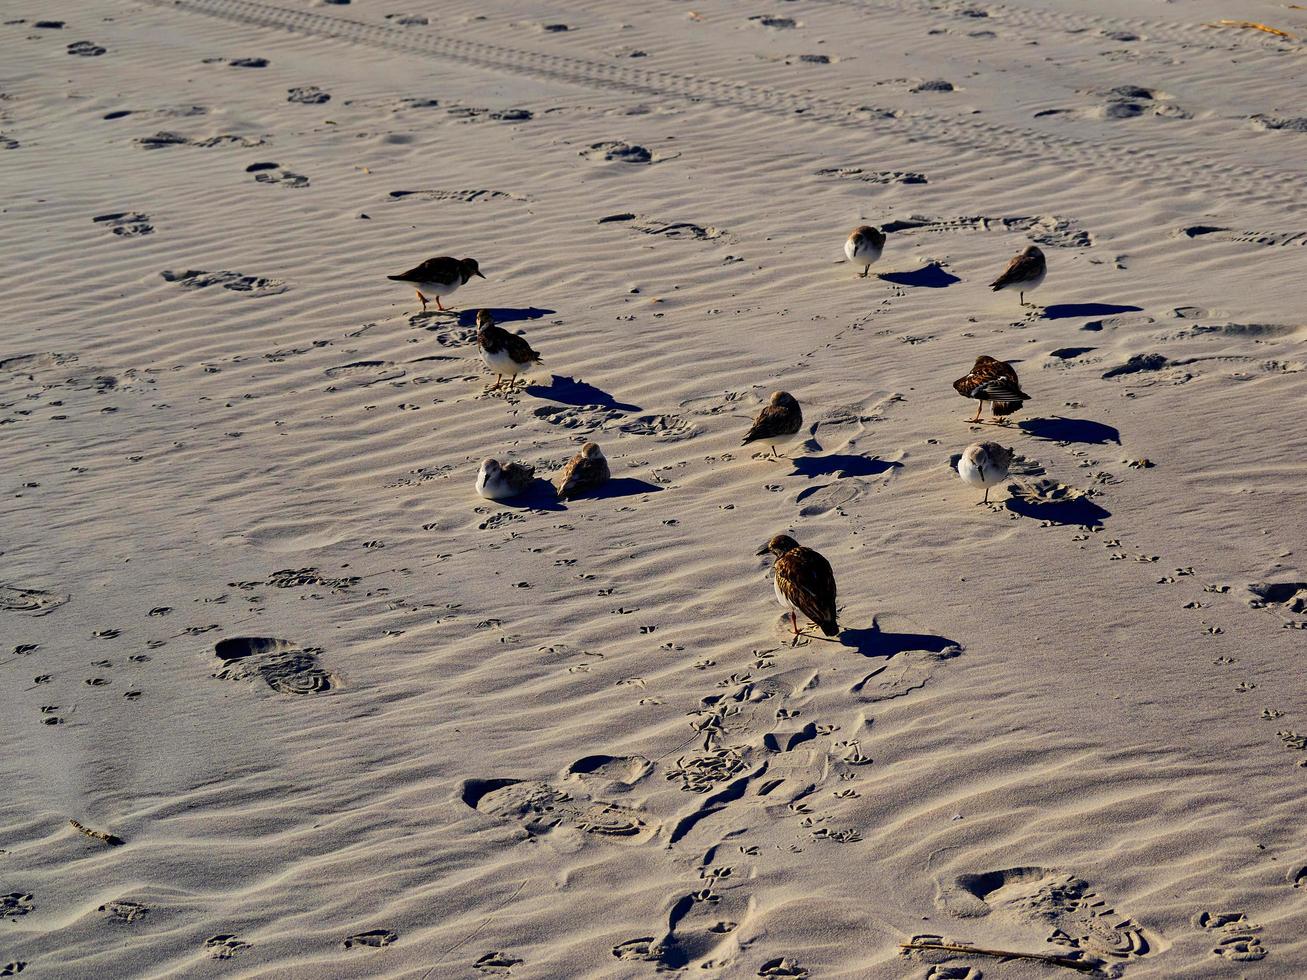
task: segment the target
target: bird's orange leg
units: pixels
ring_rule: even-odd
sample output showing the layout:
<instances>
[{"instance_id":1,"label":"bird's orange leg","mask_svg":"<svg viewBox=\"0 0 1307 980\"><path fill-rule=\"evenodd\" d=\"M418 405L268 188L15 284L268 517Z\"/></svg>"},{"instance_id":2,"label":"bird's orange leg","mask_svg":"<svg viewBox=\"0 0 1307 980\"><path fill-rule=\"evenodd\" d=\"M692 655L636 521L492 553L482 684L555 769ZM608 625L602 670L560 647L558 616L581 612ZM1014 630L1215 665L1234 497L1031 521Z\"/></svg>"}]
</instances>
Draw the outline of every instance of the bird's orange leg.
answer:
<instances>
[{"instance_id":1,"label":"bird's orange leg","mask_svg":"<svg viewBox=\"0 0 1307 980\"><path fill-rule=\"evenodd\" d=\"M978 401L978 406L976 415L968 421L975 422L979 422L981 419L981 414L983 410L984 403L983 399Z\"/></svg>"},{"instance_id":2,"label":"bird's orange leg","mask_svg":"<svg viewBox=\"0 0 1307 980\"><path fill-rule=\"evenodd\" d=\"M420 290L415 290L418 297L422 304L422 309L425 313L428 303L427 299Z\"/></svg>"},{"instance_id":3,"label":"bird's orange leg","mask_svg":"<svg viewBox=\"0 0 1307 980\"><path fill-rule=\"evenodd\" d=\"M445 311L446 308L441 305L440 296L435 297L437 308L441 311Z\"/></svg>"}]
</instances>

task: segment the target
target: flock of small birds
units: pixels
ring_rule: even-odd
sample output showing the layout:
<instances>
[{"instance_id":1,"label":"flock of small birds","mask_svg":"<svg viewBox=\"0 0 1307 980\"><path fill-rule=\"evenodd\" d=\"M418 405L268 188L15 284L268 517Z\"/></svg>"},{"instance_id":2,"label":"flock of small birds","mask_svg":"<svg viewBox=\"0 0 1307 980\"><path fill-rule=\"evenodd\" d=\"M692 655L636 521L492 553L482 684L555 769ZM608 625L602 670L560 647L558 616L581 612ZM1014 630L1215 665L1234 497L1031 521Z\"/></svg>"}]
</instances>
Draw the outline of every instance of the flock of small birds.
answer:
<instances>
[{"instance_id":1,"label":"flock of small birds","mask_svg":"<svg viewBox=\"0 0 1307 980\"><path fill-rule=\"evenodd\" d=\"M783 534L771 538L756 554L774 556L773 580L776 600L787 613L796 644L809 627L799 628L800 614L829 638L838 635L836 580L831 565L823 555ZM989 402L993 422L1002 423L1029 400L1012 365L983 354L977 358L969 373L953 383L959 395L977 401L976 415L966 421L981 424L985 403ZM524 337L496 325L490 310L480 309L476 317L477 342L483 361L497 379L486 391L511 390L543 359ZM474 258L435 257L402 274L387 277L413 287L425 313L431 298L440 312L448 309L440 302L475 277L485 278ZM780 459L777 450L798 440L804 424L800 402L789 392L775 391L755 418L742 443L771 450L765 458ZM965 483L985 491L981 504L989 504L989 490L1006 479L1015 454L1012 449L987 441L967 446L957 464L958 474ZM593 493L611 478L607 460L598 444L588 441L566 464L556 485L558 499L569 500ZM492 457L481 461L475 486L481 498L502 501L525 495L536 482L534 468L514 461L504 465ZM1042 251L1032 244L1012 258L1002 273L990 285L994 291L1017 290L1022 307L1026 305L1025 294L1039 288L1046 276L1046 263ZM859 276L865 279L884 251L887 236L881 229L864 225L853 230L843 248L848 261L863 268Z\"/></svg>"}]
</instances>

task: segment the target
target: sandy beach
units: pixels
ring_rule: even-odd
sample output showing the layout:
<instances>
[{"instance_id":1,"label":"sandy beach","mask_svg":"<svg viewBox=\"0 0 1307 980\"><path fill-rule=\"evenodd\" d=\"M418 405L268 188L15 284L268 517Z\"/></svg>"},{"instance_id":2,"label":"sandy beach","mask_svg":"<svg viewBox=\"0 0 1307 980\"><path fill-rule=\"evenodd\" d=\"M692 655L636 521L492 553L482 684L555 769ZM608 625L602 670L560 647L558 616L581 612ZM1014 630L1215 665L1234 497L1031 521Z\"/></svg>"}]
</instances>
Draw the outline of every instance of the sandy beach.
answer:
<instances>
[{"instance_id":1,"label":"sandy beach","mask_svg":"<svg viewBox=\"0 0 1307 980\"><path fill-rule=\"evenodd\" d=\"M1307 179L1307 9L1268 0L651 0L9 0L0 19L0 423L6 461L0 510L0 978L793 978L1009 980L1071 976L1250 979L1307 977ZM784 534L827 558L838 586L839 634L794 636L760 547ZM1011 364L1029 401L998 423L952 387L983 354ZM474 257L481 270L437 310L392 276L435 256ZM476 319L480 309L542 356L508 391L482 361ZM777 460L741 439L775 390L798 400L803 427ZM612 479L562 501L548 487L587 441L602 446ZM1013 450L1010 474L983 493L958 477L959 454L985 440ZM535 467L530 493L505 503L476 495L484 457ZM1034 294L989 289L1011 258L1032 244L1046 257L1047 278ZM869 276L842 251L849 232L866 224L886 234Z\"/></svg>"}]
</instances>

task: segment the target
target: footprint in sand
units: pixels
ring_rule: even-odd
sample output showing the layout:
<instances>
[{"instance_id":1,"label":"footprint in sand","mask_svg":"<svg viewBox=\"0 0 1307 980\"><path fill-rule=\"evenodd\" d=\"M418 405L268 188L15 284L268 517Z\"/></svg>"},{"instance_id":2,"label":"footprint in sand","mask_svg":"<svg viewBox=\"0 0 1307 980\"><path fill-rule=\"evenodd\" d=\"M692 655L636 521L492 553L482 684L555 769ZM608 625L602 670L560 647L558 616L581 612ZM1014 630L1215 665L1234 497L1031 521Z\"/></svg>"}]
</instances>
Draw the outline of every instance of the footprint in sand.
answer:
<instances>
[{"instance_id":1,"label":"footprint in sand","mask_svg":"<svg viewBox=\"0 0 1307 980\"><path fill-rule=\"evenodd\" d=\"M29 613L36 616L43 616L69 601L70 596L34 588L5 584L0 584L0 611L20 612Z\"/></svg>"},{"instance_id":2,"label":"footprint in sand","mask_svg":"<svg viewBox=\"0 0 1307 980\"><path fill-rule=\"evenodd\" d=\"M147 915L151 909L140 903L129 901L112 901L98 907L97 911L103 913L106 917L119 922L128 923L137 921Z\"/></svg>"},{"instance_id":3,"label":"footprint in sand","mask_svg":"<svg viewBox=\"0 0 1307 980\"><path fill-rule=\"evenodd\" d=\"M474 964L474 968L483 973L495 976L510 976L512 967L523 963L522 959L513 957L500 951L491 951L478 958Z\"/></svg>"},{"instance_id":4,"label":"footprint in sand","mask_svg":"<svg viewBox=\"0 0 1307 980\"><path fill-rule=\"evenodd\" d=\"M1268 953L1256 933L1261 931L1262 926L1249 920L1244 912L1218 912L1202 911L1195 916L1193 922L1196 928L1217 933L1220 937L1212 951L1214 955L1236 961L1251 961L1260 960Z\"/></svg>"},{"instance_id":5,"label":"footprint in sand","mask_svg":"<svg viewBox=\"0 0 1307 980\"><path fill-rule=\"evenodd\" d=\"M229 959L246 949L251 948L251 944L242 941L233 934L219 934L208 938L205 942L205 947L214 959Z\"/></svg>"},{"instance_id":6,"label":"footprint in sand","mask_svg":"<svg viewBox=\"0 0 1307 980\"><path fill-rule=\"evenodd\" d=\"M387 946L395 942L398 938L398 933L392 930L384 929L375 929L352 935L343 940L342 945L347 949L360 946L374 948L379 948Z\"/></svg>"},{"instance_id":7,"label":"footprint in sand","mask_svg":"<svg viewBox=\"0 0 1307 980\"><path fill-rule=\"evenodd\" d=\"M759 969L756 976L763 978L790 978L790 980L800 980L809 976L809 972L796 961L786 957L781 957L766 961Z\"/></svg>"},{"instance_id":8,"label":"footprint in sand","mask_svg":"<svg viewBox=\"0 0 1307 980\"><path fill-rule=\"evenodd\" d=\"M590 798L587 794L573 794L540 780L492 779L472 779L464 782L460 798L466 805L496 819L519 823L532 837L542 837L557 832L572 831L618 843L641 844L651 839L659 830L634 809Z\"/></svg>"},{"instance_id":9,"label":"footprint in sand","mask_svg":"<svg viewBox=\"0 0 1307 980\"><path fill-rule=\"evenodd\" d=\"M26 893L14 892L4 895L0 895L0 918L16 919L33 911L35 907L33 901L33 895Z\"/></svg>"},{"instance_id":10,"label":"footprint in sand","mask_svg":"<svg viewBox=\"0 0 1307 980\"><path fill-rule=\"evenodd\" d=\"M1113 910L1093 893L1086 882L1073 875L1042 867L1021 867L959 876L949 884L937 883L937 906L960 918L973 918L996 914L1035 929L1043 941L1081 951L1087 955L1106 960L1133 960L1165 949L1162 939Z\"/></svg>"},{"instance_id":11,"label":"footprint in sand","mask_svg":"<svg viewBox=\"0 0 1307 980\"><path fill-rule=\"evenodd\" d=\"M339 679L320 666L317 655L322 651L318 648L304 647L289 640L261 637L235 637L217 642L214 653L224 665L211 676L226 680L245 680L261 678L277 693L300 695L321 694L339 686Z\"/></svg>"}]
</instances>

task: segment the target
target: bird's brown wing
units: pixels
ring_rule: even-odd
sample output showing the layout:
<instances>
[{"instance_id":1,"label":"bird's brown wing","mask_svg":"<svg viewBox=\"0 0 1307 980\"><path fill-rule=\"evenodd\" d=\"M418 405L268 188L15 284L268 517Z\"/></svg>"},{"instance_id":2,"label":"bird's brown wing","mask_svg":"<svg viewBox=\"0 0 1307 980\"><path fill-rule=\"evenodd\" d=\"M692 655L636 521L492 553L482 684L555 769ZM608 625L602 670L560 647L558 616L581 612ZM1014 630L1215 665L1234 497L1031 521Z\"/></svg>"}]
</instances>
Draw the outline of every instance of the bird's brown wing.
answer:
<instances>
[{"instance_id":1,"label":"bird's brown wing","mask_svg":"<svg viewBox=\"0 0 1307 980\"><path fill-rule=\"evenodd\" d=\"M955 389L965 397L989 400L1006 397L1012 400L1029 398L1021 392L1016 372L1009 364L988 356L983 355L978 357L970 373L954 382Z\"/></svg>"},{"instance_id":2,"label":"bird's brown wing","mask_svg":"<svg viewBox=\"0 0 1307 980\"><path fill-rule=\"evenodd\" d=\"M571 460L565 469L560 482L559 497L565 499L579 495L600 485L609 478L609 469L606 459L592 459L579 455Z\"/></svg>"},{"instance_id":3,"label":"bird's brown wing","mask_svg":"<svg viewBox=\"0 0 1307 980\"><path fill-rule=\"evenodd\" d=\"M428 260L401 275L390 278L402 281L424 283L449 283L460 279L461 275L458 260L452 257L437 257Z\"/></svg>"},{"instance_id":4,"label":"bird's brown wing","mask_svg":"<svg viewBox=\"0 0 1307 980\"><path fill-rule=\"evenodd\" d=\"M995 290L1036 279L1044 269L1045 265L1042 255L1023 252L1012 259L1002 274L991 284L991 288Z\"/></svg>"},{"instance_id":5,"label":"bird's brown wing","mask_svg":"<svg viewBox=\"0 0 1307 980\"><path fill-rule=\"evenodd\" d=\"M775 567L776 582L786 599L830 635L838 631L836 611L837 590L834 575L830 565L823 556L809 548L800 547L788 551L777 560Z\"/></svg>"},{"instance_id":6,"label":"bird's brown wing","mask_svg":"<svg viewBox=\"0 0 1307 980\"><path fill-rule=\"evenodd\" d=\"M541 355L532 348L525 338L505 331L503 339L504 345L513 361L519 364L527 364L542 361Z\"/></svg>"},{"instance_id":7,"label":"bird's brown wing","mask_svg":"<svg viewBox=\"0 0 1307 980\"><path fill-rule=\"evenodd\" d=\"M765 439L797 433L802 425L801 413L789 411L779 405L766 405L756 418L741 445L761 439Z\"/></svg>"}]
</instances>

